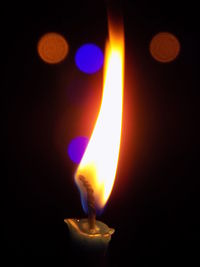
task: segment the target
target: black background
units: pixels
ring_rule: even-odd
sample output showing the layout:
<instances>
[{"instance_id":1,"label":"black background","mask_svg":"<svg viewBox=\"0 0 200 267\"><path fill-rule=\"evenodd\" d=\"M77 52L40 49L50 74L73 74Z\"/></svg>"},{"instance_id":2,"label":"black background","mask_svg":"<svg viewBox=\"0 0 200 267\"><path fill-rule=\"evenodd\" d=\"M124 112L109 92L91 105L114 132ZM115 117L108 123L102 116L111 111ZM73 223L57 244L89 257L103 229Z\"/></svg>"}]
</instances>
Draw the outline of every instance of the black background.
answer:
<instances>
[{"instance_id":1,"label":"black background","mask_svg":"<svg viewBox=\"0 0 200 267\"><path fill-rule=\"evenodd\" d=\"M42 263L46 267L52 262L58 266L71 266L71 261L76 263L79 256L71 252L68 231L63 218L85 217L81 207L79 194L73 180L73 174L76 168L67 155L67 146L71 139L78 135L90 135L96 118L101 98L102 78L103 70L93 75L82 74L75 66L74 55L79 46L86 42L94 42L104 49L105 41L107 37L107 14L105 1L66 1L62 4L57 1L44 5L40 3L9 4L1 7L1 46L1 82L2 116L2 145L3 165L1 178L2 184L2 217L1 221L2 237L2 261L20 266L28 266ZM104 266L126 266L129 260L133 266L170 265L180 266L184 263L196 267L199 263L200 236L199 227L199 188L197 136L197 127L199 120L197 113L198 101L198 82L197 72L199 60L198 31L199 14L196 1L124 1L120 8L124 19L126 49L125 66L125 88L123 132L118 171L114 188L105 210L99 219L116 229L104 262ZM57 65L48 65L39 58L37 52L37 42L42 35L50 31L60 32L69 41L70 51L66 60ZM160 31L169 31L177 36L181 45L180 56L174 61L167 64L156 62L149 53L149 43L152 37Z\"/></svg>"}]
</instances>

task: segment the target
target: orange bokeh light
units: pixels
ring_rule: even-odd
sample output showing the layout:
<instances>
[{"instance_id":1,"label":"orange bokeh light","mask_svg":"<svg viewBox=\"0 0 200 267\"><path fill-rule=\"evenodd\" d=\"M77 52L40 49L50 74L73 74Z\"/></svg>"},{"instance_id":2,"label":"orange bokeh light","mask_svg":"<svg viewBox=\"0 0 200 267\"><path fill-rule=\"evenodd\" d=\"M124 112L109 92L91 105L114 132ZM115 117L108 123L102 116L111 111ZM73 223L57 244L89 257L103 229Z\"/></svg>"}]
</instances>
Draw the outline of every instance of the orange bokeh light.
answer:
<instances>
[{"instance_id":1,"label":"orange bokeh light","mask_svg":"<svg viewBox=\"0 0 200 267\"><path fill-rule=\"evenodd\" d=\"M55 64L60 62L65 59L65 58L67 55L69 50L69 46L67 42L63 36L57 33L51 32L52 33L47 33L41 37L38 43L37 50L39 55L41 59L47 63L51 64Z\"/></svg>"},{"instance_id":2,"label":"orange bokeh light","mask_svg":"<svg viewBox=\"0 0 200 267\"><path fill-rule=\"evenodd\" d=\"M154 59L160 62L165 63L173 61L178 55L180 51L180 44L178 39L172 34L168 32L160 32L153 37L150 43L150 48L149 46L150 52L151 54Z\"/></svg>"}]
</instances>

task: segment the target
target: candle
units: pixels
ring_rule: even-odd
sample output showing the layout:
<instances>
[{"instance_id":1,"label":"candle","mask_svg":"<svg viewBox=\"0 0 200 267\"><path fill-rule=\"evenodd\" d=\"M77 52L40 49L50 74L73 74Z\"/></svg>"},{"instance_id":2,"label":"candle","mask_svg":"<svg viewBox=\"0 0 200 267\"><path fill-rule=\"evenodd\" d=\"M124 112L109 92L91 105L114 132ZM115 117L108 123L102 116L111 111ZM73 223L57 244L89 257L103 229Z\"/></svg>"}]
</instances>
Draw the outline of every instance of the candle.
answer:
<instances>
[{"instance_id":1,"label":"candle","mask_svg":"<svg viewBox=\"0 0 200 267\"><path fill-rule=\"evenodd\" d=\"M71 237L74 243L78 244L84 249L101 249L105 250L115 229L110 228L105 224L96 220L96 212L102 211L111 193L114 183L117 167L119 155L122 124L123 98L124 61L124 37L122 24L117 26L111 21L109 21L109 38L106 44L104 68L104 80L102 101L96 124L85 152L75 174L75 181L80 191L82 204L84 211L88 214L88 218L79 220L75 219L65 219L69 229Z\"/></svg>"}]
</instances>

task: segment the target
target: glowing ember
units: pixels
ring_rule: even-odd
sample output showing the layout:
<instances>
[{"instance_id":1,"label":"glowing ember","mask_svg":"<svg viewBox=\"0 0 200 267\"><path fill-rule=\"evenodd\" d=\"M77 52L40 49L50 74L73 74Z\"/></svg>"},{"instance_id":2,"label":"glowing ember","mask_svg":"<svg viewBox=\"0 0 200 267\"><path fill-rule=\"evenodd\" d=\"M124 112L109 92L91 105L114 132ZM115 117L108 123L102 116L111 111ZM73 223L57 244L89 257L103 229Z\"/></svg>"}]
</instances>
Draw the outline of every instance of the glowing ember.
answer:
<instances>
[{"instance_id":1,"label":"glowing ember","mask_svg":"<svg viewBox=\"0 0 200 267\"><path fill-rule=\"evenodd\" d=\"M102 101L99 113L91 138L81 161L75 174L75 180L80 190L83 208L87 212L86 198L87 193L80 179L80 176L84 176L93 191L94 195L95 208L99 210L104 207L109 197L113 187L116 173L119 154L122 122L123 98L124 61L124 37L123 30L118 26L116 30L111 23L109 26L109 41L107 42L105 55L104 78L103 94Z\"/></svg>"}]
</instances>

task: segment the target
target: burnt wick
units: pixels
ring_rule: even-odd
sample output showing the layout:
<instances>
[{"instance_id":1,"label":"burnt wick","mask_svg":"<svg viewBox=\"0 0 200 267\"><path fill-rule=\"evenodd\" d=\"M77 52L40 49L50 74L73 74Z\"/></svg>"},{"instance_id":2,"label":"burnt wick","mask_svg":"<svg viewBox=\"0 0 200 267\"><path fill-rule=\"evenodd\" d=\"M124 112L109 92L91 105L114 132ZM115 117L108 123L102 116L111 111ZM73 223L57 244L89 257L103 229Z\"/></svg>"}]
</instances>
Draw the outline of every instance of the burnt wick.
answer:
<instances>
[{"instance_id":1,"label":"burnt wick","mask_svg":"<svg viewBox=\"0 0 200 267\"><path fill-rule=\"evenodd\" d=\"M91 230L95 229L96 218L95 201L94 196L94 192L90 184L86 179L84 176L80 175L79 178L85 188L87 194L87 198L88 214L88 220L89 226Z\"/></svg>"}]
</instances>

